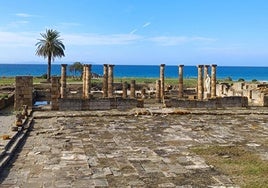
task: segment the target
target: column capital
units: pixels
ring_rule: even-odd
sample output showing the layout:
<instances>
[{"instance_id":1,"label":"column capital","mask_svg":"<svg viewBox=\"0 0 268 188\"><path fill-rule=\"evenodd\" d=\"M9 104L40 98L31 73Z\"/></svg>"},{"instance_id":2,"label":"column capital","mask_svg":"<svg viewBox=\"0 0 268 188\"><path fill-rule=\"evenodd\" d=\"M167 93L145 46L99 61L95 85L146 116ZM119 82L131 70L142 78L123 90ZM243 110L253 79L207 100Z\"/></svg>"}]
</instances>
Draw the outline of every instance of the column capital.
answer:
<instances>
[{"instance_id":1,"label":"column capital","mask_svg":"<svg viewBox=\"0 0 268 188\"><path fill-rule=\"evenodd\" d=\"M197 65L198 68L203 68L205 66L203 65Z\"/></svg>"},{"instance_id":2,"label":"column capital","mask_svg":"<svg viewBox=\"0 0 268 188\"><path fill-rule=\"evenodd\" d=\"M217 67L217 64L213 64L210 66L214 67Z\"/></svg>"},{"instance_id":3,"label":"column capital","mask_svg":"<svg viewBox=\"0 0 268 188\"><path fill-rule=\"evenodd\" d=\"M164 64L159 65L162 67L163 67L166 65Z\"/></svg>"},{"instance_id":4,"label":"column capital","mask_svg":"<svg viewBox=\"0 0 268 188\"><path fill-rule=\"evenodd\" d=\"M61 64L62 67L66 67L68 65L66 64Z\"/></svg>"},{"instance_id":5,"label":"column capital","mask_svg":"<svg viewBox=\"0 0 268 188\"><path fill-rule=\"evenodd\" d=\"M211 65L204 65L204 67L208 67L207 68Z\"/></svg>"},{"instance_id":6,"label":"column capital","mask_svg":"<svg viewBox=\"0 0 268 188\"><path fill-rule=\"evenodd\" d=\"M180 67L184 67L184 65L177 65Z\"/></svg>"}]
</instances>

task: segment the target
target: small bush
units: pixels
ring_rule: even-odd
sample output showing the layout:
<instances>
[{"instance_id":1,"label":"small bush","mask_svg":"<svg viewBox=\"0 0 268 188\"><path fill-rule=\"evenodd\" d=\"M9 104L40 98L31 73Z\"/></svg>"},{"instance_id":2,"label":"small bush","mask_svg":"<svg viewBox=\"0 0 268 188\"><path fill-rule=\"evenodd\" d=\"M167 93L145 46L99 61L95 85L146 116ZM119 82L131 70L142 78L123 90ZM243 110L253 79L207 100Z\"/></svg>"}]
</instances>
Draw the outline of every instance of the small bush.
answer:
<instances>
[{"instance_id":1,"label":"small bush","mask_svg":"<svg viewBox=\"0 0 268 188\"><path fill-rule=\"evenodd\" d=\"M230 76L226 78L225 77L224 81L230 81L231 83L232 79Z\"/></svg>"},{"instance_id":2,"label":"small bush","mask_svg":"<svg viewBox=\"0 0 268 188\"><path fill-rule=\"evenodd\" d=\"M40 76L42 77L40 78L47 79L47 74L46 73Z\"/></svg>"}]
</instances>

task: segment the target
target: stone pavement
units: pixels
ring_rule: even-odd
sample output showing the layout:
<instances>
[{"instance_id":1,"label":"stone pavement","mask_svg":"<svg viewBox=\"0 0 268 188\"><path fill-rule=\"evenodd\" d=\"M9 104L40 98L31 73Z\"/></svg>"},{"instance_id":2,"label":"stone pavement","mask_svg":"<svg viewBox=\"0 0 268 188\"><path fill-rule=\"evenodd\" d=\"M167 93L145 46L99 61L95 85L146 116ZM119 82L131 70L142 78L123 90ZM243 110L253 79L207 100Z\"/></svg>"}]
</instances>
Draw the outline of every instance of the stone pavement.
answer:
<instances>
[{"instance_id":1,"label":"stone pavement","mask_svg":"<svg viewBox=\"0 0 268 188\"><path fill-rule=\"evenodd\" d=\"M1 110L0 111L0 136L1 134L0 143L0 172L4 171L3 170L13 157L15 153L16 154L17 150L21 145L24 141L27 136L27 133L31 130L33 119L32 117L27 117L23 119L22 120L22 126L20 127L14 127L19 129L16 129L18 130L13 132L11 128L15 126L15 124L16 116L12 106L9 107ZM28 111L29 114L32 111Z\"/></svg>"},{"instance_id":2,"label":"stone pavement","mask_svg":"<svg viewBox=\"0 0 268 188\"><path fill-rule=\"evenodd\" d=\"M135 115L131 112L39 112L34 112L35 121L33 129L30 133L25 144L15 157L12 165L4 169L1 175L1 187L105 187L225 187L237 187L232 181L232 177L227 176L208 164L203 158L191 152L189 148L194 146L215 144L220 145L230 145L239 143L250 150L254 151L264 160L268 160L267 146L268 128L267 111L257 114L247 110L238 110L230 115L230 111L213 111L209 114L206 110L198 110L185 115L161 113L157 110L150 110L151 115ZM171 112L171 109L165 110Z\"/></svg>"},{"instance_id":3,"label":"stone pavement","mask_svg":"<svg viewBox=\"0 0 268 188\"><path fill-rule=\"evenodd\" d=\"M17 133L12 131L11 130L12 125L14 125L16 117L14 112L10 109L12 107L8 108L7 108L0 110L0 137L1 135L0 142L0 156L4 151L6 146L9 142L10 141L9 139L5 140L2 139L3 135L7 135L11 138Z\"/></svg>"},{"instance_id":4,"label":"stone pavement","mask_svg":"<svg viewBox=\"0 0 268 188\"><path fill-rule=\"evenodd\" d=\"M1 135L5 134L9 134L13 133L11 131L11 125L14 124L15 120L15 114L10 108L12 107L8 108L7 108L0 110L0 133Z\"/></svg>"}]
</instances>

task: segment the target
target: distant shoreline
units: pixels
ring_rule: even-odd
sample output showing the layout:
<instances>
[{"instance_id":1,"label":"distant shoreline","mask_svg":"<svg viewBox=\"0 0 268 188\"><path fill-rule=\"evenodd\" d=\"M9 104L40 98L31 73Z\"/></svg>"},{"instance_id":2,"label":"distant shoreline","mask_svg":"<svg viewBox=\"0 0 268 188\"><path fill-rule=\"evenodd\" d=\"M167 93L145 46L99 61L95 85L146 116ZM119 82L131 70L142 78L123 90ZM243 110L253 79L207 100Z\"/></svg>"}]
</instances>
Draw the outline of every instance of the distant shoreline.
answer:
<instances>
[{"instance_id":1,"label":"distant shoreline","mask_svg":"<svg viewBox=\"0 0 268 188\"><path fill-rule=\"evenodd\" d=\"M232 79L234 82L240 79L244 79L246 81L258 80L259 81L268 81L268 67L256 67L222 66L217 66L217 79ZM130 77L137 78L159 78L159 65L115 65L114 70L114 76L120 78ZM13 77L17 75L32 76L41 76L46 74L47 68L47 64L0 64L0 77ZM165 78L178 78L178 65L166 65L165 70ZM197 78L197 66L184 66L183 74L185 79L192 78ZM103 65L96 64L92 64L92 72L93 72L99 75L103 75ZM61 64L52 64L52 75L61 76ZM72 75L67 66L67 75L70 76Z\"/></svg>"}]
</instances>

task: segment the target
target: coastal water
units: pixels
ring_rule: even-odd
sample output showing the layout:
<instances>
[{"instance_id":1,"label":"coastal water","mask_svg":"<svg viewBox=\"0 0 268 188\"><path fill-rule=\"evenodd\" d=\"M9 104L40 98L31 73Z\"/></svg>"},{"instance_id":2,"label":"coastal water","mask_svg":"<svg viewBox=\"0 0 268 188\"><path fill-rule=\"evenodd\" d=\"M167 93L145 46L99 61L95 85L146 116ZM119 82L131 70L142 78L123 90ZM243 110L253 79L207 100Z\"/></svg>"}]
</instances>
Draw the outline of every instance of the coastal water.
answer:
<instances>
[{"instance_id":1,"label":"coastal water","mask_svg":"<svg viewBox=\"0 0 268 188\"><path fill-rule=\"evenodd\" d=\"M224 66L217 66L217 78L220 79L230 78L235 81L241 78L248 81L255 79L259 81L268 81L268 67L246 67ZM47 69L47 64L0 64L0 77L9 77L26 75L35 76L40 76L46 73ZM139 77L154 78L158 78L160 70L159 65L115 65L114 70L114 77ZM197 66L184 66L184 78L197 78ZM178 78L178 66L169 66L167 65L165 69L165 77L170 78ZM52 75L60 76L61 72L61 64L52 64ZM103 65L93 64L92 67L92 72L102 75L103 73ZM68 70L66 74L72 76L72 73Z\"/></svg>"}]
</instances>

